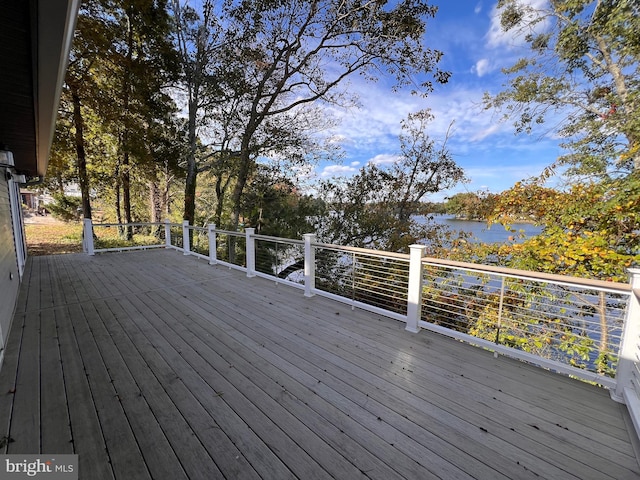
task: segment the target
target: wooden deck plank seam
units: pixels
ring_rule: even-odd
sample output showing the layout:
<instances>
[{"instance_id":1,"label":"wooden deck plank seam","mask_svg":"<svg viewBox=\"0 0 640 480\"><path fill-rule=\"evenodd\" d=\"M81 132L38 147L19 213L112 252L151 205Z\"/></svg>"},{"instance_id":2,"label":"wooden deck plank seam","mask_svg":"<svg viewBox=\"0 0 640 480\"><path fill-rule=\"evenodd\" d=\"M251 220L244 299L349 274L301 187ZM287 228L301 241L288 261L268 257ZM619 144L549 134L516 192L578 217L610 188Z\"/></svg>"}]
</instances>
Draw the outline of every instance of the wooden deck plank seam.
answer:
<instances>
[{"instance_id":1,"label":"wooden deck plank seam","mask_svg":"<svg viewBox=\"0 0 640 480\"><path fill-rule=\"evenodd\" d=\"M151 339L147 339L151 349L146 349L143 351L140 347L141 343L135 340L144 335L144 332L140 331L136 334L126 328L138 328L134 325L126 325L124 319L132 320L130 316L118 314L114 308L114 302L118 304L117 299L108 299L110 304L109 307L113 313L114 320L118 322L119 326L137 351L138 355L148 364L150 373L155 376L159 374L153 370L157 367L157 362L150 363L149 352L153 351L158 358L162 358L156 344ZM184 382L183 375L180 375L172 364L163 360L166 371L164 375L170 375L173 379L172 383L179 383L185 392L190 391ZM201 438L201 443L210 453L211 458L214 463L220 461L211 450L206 438ZM197 432L199 425L194 423L193 419L184 417L186 422L190 424ZM236 449L231 456L237 461L242 454L242 452ZM175 400L177 394L165 390L168 397ZM183 414L185 412L184 407L176 406L177 410ZM193 391L189 394L195 399ZM217 419L211 418L211 421L215 423ZM157 377L161 385L165 384ZM156 367L152 367L152 363L156 363ZM204 409L203 405L199 403L200 407ZM240 473L247 475L246 471ZM119 307L123 312L125 310ZM233 474L236 472L229 472ZM206 431L201 433L207 433Z\"/></svg>"},{"instance_id":2,"label":"wooden deck plank seam","mask_svg":"<svg viewBox=\"0 0 640 480\"><path fill-rule=\"evenodd\" d=\"M293 394L283 385L274 380L275 387L265 386L264 382L261 383L261 388L273 398L281 403L285 403L291 406L296 405L296 402L302 402L296 397L289 397ZM180 331L173 325L167 324L167 327L172 329L178 335L189 345L196 345L202 341L199 336L193 334L187 329ZM210 352L220 355L225 361L230 362L231 360L220 353L221 344L216 343L216 348L210 345L208 347ZM260 372L249 373L243 370L243 374L253 382L257 381L256 375ZM238 363L241 359L237 356L233 356L233 369L239 369ZM335 426L331 433L335 435L345 434L339 427ZM334 449L336 447L334 439L328 437L324 439L332 444ZM224 350L231 357L238 349ZM329 426L335 419L323 417ZM201 345L196 351L202 356L202 349L207 345ZM367 456L368 461L377 461L376 457ZM307 419L297 416L298 420L304 423ZM209 356L203 357L203 359L211 364ZM363 471L369 471L363 466L357 465ZM380 478L390 478L388 473ZM273 379L272 378L264 374L264 378ZM212 339L208 338L207 346ZM249 366L250 362L246 361ZM305 402L305 408L307 407ZM311 425L307 425L311 428Z\"/></svg>"},{"instance_id":3,"label":"wooden deck plank seam","mask_svg":"<svg viewBox=\"0 0 640 480\"><path fill-rule=\"evenodd\" d=\"M370 412L370 418L374 418L374 419L378 418L379 414L375 414L372 412ZM453 451L458 450L454 443L446 442L450 444ZM267 342L257 342L256 345L261 346L259 345L266 346ZM246 342L246 338L241 340L237 340L240 344L244 344ZM304 361L303 355L296 361L300 362ZM372 386L369 388L364 388L361 390L369 390L369 389L373 390L375 388ZM380 409L386 409L388 404L386 405L381 405ZM458 452L459 455L465 456L467 454L464 452ZM362 401L366 402L372 400L368 397ZM255 353L259 355L265 355L259 352L255 349ZM347 381L341 387L347 388ZM362 405L358 405L356 402L357 408L362 408ZM325 384L330 383L325 380ZM366 419L365 423L370 419ZM237 319L239 317L236 317L236 321ZM400 443L399 441L395 443ZM268 361L264 363L268 363ZM317 382L313 382L314 384ZM400 420L403 421L404 419ZM444 453L446 452L441 452Z\"/></svg>"},{"instance_id":4,"label":"wooden deck plank seam","mask_svg":"<svg viewBox=\"0 0 640 480\"><path fill-rule=\"evenodd\" d=\"M169 353L174 352L172 361L178 361L185 362L188 370L194 369L183 356L185 349L189 349L188 345L184 345L183 348L177 349L172 345L171 341L161 335L163 343L166 342L164 348L157 348L158 352L169 361ZM305 452L307 459L304 463L305 470L303 474L299 474L300 478L323 478L323 476L318 477L322 469L319 464L316 468L309 468L316 463L312 457ZM276 422L271 424L269 430L264 430L261 436L263 440L267 445L272 444L277 436L276 433L281 431L282 426ZM154 329L157 333L161 332L148 323L149 319L155 316L147 314L145 318L140 318L140 322L136 327L143 328L142 332L146 336L153 334L150 329ZM246 406L255 409L260 409L260 406L247 400ZM225 390L227 392L225 396L229 397L232 386L230 383ZM279 451L279 455L290 455L289 451ZM218 401L226 403L226 398L216 397ZM207 374L198 370L199 375L204 377ZM238 414L246 414L246 411L237 411ZM234 408L238 408L237 405L228 404ZM213 385L209 384L214 391L217 391ZM300 450L297 455L303 454L303 450ZM143 327L146 323L150 327ZM296 459L293 456L290 460ZM202 378L206 382L207 378ZM289 447L295 447L295 444Z\"/></svg>"},{"instance_id":5,"label":"wooden deck plank seam","mask_svg":"<svg viewBox=\"0 0 640 480\"><path fill-rule=\"evenodd\" d=\"M375 375L375 374L374 373L374 375Z\"/></svg>"},{"instance_id":6,"label":"wooden deck plank seam","mask_svg":"<svg viewBox=\"0 0 640 480\"><path fill-rule=\"evenodd\" d=\"M441 375L436 375L426 378L420 374L424 369L417 363L417 367L408 363L404 363L404 366L389 371L394 374L405 375L410 372L422 380L428 381L432 382L444 377L446 372L443 369ZM461 399L468 389L468 376L462 377L465 383L459 382L460 377L449 376L446 384L439 385L445 393L452 389L454 393L459 392ZM550 422L545 418L541 416L536 417L529 414L524 405L522 408L517 410L517 415L513 415L516 418L528 417L527 423L534 424L538 422L545 422L551 427L556 427L560 424ZM350 330L343 328L337 328L334 324L330 327L319 325L317 330L328 333L324 336L328 338L328 334L338 332L343 338L348 337L355 340L355 336ZM611 449L609 449L609 444L613 439L608 436L594 447L592 453L604 456L605 458L612 455ZM364 344L371 349L362 348L356 343L351 344L352 349L347 349L348 351L356 353L369 352L375 355L381 352L379 343L377 348L373 343L365 340ZM492 399L497 400L495 396L500 393L494 390L486 392L478 401L483 401ZM298 322L290 323L292 329L307 323L306 320L301 318ZM504 407L501 404L493 408L496 414L501 412ZM397 353L397 349L389 348L388 353L390 357ZM564 434L567 430L561 426L556 433ZM583 440L593 440L593 435L589 437L583 436ZM289 318L283 315L282 320L289 323ZM381 366L385 363L385 358L380 356ZM398 364L402 365L402 360L398 361L396 358L394 365ZM444 401L448 399L444 394L440 394ZM475 382L475 385L482 386L481 382ZM562 437L563 442L567 440L567 437ZM368 362L369 358L361 357ZM633 463L635 463L635 456L632 457ZM533 430L534 435L539 430ZM383 344L383 338L379 341ZM422 382L418 382L419 387ZM412 383L416 380L410 380ZM456 390L456 386L460 387ZM281 304L280 308L283 308ZM386 363L388 363L388 357Z\"/></svg>"}]
</instances>

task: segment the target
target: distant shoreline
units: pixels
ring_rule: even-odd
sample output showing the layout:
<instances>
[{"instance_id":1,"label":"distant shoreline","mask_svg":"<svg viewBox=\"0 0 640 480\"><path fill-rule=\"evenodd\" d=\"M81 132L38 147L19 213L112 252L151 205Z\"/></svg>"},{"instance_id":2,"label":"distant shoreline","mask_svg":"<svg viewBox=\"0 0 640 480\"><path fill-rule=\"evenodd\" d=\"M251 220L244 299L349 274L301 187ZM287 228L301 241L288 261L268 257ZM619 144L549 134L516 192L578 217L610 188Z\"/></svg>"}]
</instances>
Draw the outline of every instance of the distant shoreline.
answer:
<instances>
[{"instance_id":1,"label":"distant shoreline","mask_svg":"<svg viewBox=\"0 0 640 480\"><path fill-rule=\"evenodd\" d=\"M448 214L434 213L430 215L443 217L445 216L450 217L446 220L454 221L471 222L486 223L489 221L486 219L477 219L464 217L460 217L454 214ZM535 225L535 222L531 220L521 219L517 219L510 224L516 225L520 224L525 225ZM494 224L499 224L499 222L495 222Z\"/></svg>"}]
</instances>

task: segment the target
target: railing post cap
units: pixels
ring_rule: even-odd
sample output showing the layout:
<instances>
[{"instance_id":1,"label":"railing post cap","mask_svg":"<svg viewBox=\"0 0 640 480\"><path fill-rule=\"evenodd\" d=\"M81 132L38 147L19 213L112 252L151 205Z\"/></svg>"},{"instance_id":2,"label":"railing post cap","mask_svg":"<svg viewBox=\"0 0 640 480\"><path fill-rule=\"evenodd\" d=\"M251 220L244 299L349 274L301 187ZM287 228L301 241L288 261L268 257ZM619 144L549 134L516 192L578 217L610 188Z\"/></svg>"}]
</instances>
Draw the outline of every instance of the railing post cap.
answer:
<instances>
[{"instance_id":1,"label":"railing post cap","mask_svg":"<svg viewBox=\"0 0 640 480\"><path fill-rule=\"evenodd\" d=\"M640 275L640 267L630 267L632 268L628 268L627 270L630 275L635 276Z\"/></svg>"},{"instance_id":2,"label":"railing post cap","mask_svg":"<svg viewBox=\"0 0 640 480\"><path fill-rule=\"evenodd\" d=\"M427 246L426 245L418 244L413 244L409 246L410 249L415 250L420 250L424 252L427 250Z\"/></svg>"}]
</instances>

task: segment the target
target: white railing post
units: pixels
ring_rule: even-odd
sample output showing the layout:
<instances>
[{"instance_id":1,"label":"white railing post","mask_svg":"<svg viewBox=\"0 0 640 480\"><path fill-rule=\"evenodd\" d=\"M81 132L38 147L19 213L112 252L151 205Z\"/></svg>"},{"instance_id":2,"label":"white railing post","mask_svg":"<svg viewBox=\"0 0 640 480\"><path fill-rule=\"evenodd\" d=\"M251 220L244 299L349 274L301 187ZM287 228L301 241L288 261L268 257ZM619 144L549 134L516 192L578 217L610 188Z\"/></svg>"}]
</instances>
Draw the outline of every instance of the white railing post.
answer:
<instances>
[{"instance_id":1,"label":"white railing post","mask_svg":"<svg viewBox=\"0 0 640 480\"><path fill-rule=\"evenodd\" d=\"M92 219L86 217L83 222L83 245L85 253L89 255L95 255L93 234Z\"/></svg>"},{"instance_id":2,"label":"white railing post","mask_svg":"<svg viewBox=\"0 0 640 480\"><path fill-rule=\"evenodd\" d=\"M217 248L216 231L215 233L216 225L214 224L208 224L208 233L209 255L209 265L213 265L217 264Z\"/></svg>"},{"instance_id":3,"label":"white railing post","mask_svg":"<svg viewBox=\"0 0 640 480\"><path fill-rule=\"evenodd\" d=\"M316 239L316 235L312 233L303 235L304 243L304 283L305 291L304 295L307 297L311 297L315 295L315 249L312 244Z\"/></svg>"},{"instance_id":4,"label":"white railing post","mask_svg":"<svg viewBox=\"0 0 640 480\"><path fill-rule=\"evenodd\" d=\"M255 277L255 237L254 239L255 228L245 228L246 248L246 269L247 277Z\"/></svg>"},{"instance_id":5,"label":"white railing post","mask_svg":"<svg viewBox=\"0 0 640 480\"><path fill-rule=\"evenodd\" d=\"M415 333L419 332L420 329L418 323L421 317L422 294L423 286L423 277L422 260L426 253L427 246L421 245L410 245L410 256L409 277L407 301L407 311L406 330Z\"/></svg>"},{"instance_id":6,"label":"white railing post","mask_svg":"<svg viewBox=\"0 0 640 480\"><path fill-rule=\"evenodd\" d=\"M183 220L182 229L183 227L183 253L184 255L188 255L190 254L190 250L189 221L187 220Z\"/></svg>"},{"instance_id":7,"label":"white railing post","mask_svg":"<svg viewBox=\"0 0 640 480\"><path fill-rule=\"evenodd\" d=\"M165 219L164 223L165 239L165 247L168 248L172 246L171 239L171 224L169 219Z\"/></svg>"},{"instance_id":8,"label":"white railing post","mask_svg":"<svg viewBox=\"0 0 640 480\"><path fill-rule=\"evenodd\" d=\"M634 385L633 378L634 380L635 363L639 361L637 355L639 348L638 342L640 341L640 268L632 268L628 270L630 277L630 281L632 289L626 313L621 342L618 365L616 373L616 385L615 392L611 392L611 395L615 400L623 402L630 406L625 396L625 389L628 393L635 393L636 401L640 398L640 385ZM640 425L636 425L637 430Z\"/></svg>"}]
</instances>

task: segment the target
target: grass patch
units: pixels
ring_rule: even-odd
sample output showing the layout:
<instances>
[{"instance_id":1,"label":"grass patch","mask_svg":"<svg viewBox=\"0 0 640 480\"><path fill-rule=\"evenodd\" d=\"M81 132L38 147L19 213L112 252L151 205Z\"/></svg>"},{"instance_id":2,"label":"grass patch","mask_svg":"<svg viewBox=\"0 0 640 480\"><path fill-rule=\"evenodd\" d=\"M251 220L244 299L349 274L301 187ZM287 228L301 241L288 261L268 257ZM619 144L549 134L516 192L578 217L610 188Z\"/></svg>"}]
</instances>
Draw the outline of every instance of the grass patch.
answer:
<instances>
[{"instance_id":1,"label":"grass patch","mask_svg":"<svg viewBox=\"0 0 640 480\"><path fill-rule=\"evenodd\" d=\"M137 230L133 235L131 240L127 240L121 233L118 227L103 227L98 224L94 225L94 249L113 248L124 248L140 246L148 246L164 244L164 241L149 232L149 229L145 227L137 227Z\"/></svg>"},{"instance_id":2,"label":"grass patch","mask_svg":"<svg viewBox=\"0 0 640 480\"><path fill-rule=\"evenodd\" d=\"M44 255L74 253L82 252L82 223L75 223L52 224L25 224L25 231L28 255L35 256Z\"/></svg>"},{"instance_id":3,"label":"grass patch","mask_svg":"<svg viewBox=\"0 0 640 480\"><path fill-rule=\"evenodd\" d=\"M44 224L25 224L25 230L28 255L33 256L82 252L82 223L76 222L68 223ZM103 228L94 225L94 245L95 249L104 248L122 248L138 246L163 245L164 241L146 231L135 233L132 240L123 239L117 227Z\"/></svg>"}]
</instances>

